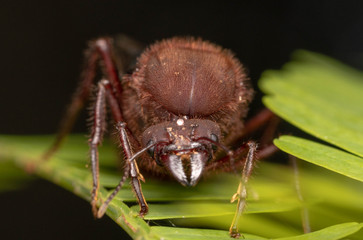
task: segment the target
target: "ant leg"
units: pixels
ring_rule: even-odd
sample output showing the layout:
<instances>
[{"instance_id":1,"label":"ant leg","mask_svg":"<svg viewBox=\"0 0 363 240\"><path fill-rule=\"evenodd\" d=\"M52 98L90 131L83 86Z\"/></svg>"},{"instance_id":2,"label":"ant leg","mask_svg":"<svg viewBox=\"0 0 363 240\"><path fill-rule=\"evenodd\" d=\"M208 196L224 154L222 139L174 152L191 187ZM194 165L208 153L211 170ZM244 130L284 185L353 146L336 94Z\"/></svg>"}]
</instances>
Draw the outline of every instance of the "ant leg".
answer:
<instances>
[{"instance_id":1,"label":"ant leg","mask_svg":"<svg viewBox=\"0 0 363 240\"><path fill-rule=\"evenodd\" d=\"M103 71L105 75L109 78L111 82L119 100L121 99L122 90L118 71L112 58L113 52L111 45L111 39L107 38L101 38L90 42L89 47L85 54L85 62L81 78L80 84L73 97L72 101L65 114L55 140L49 149L43 154L43 159L49 159L57 150L65 137L70 131L80 111L89 97L94 79L96 74L97 64L99 60L102 60L104 64ZM118 69L122 71L125 69Z\"/></svg>"},{"instance_id":2,"label":"ant leg","mask_svg":"<svg viewBox=\"0 0 363 240\"><path fill-rule=\"evenodd\" d=\"M266 146L273 143L272 142L273 140L276 135L277 129L279 124L281 120L278 116L274 115L268 120L267 125L263 132L262 136L259 141L259 144L262 146Z\"/></svg>"},{"instance_id":3,"label":"ant leg","mask_svg":"<svg viewBox=\"0 0 363 240\"><path fill-rule=\"evenodd\" d=\"M129 176L130 169L130 165L128 164L126 164L123 176L119 183L114 190L111 195L109 195L105 202L104 202L98 210L96 215L94 215L98 218L101 218L105 213L109 204L116 195L121 189L124 183Z\"/></svg>"},{"instance_id":4,"label":"ant leg","mask_svg":"<svg viewBox=\"0 0 363 240\"><path fill-rule=\"evenodd\" d=\"M256 154L257 146L255 142L251 141L250 140L247 144L248 148L249 148L248 152L242 173L241 181L240 182L237 191L232 197L231 202L233 202L237 199L237 207L231 226L229 230L230 234L231 237L235 238L239 238L241 235L238 231L238 226L239 220L244 210L246 205L247 193L247 188L246 186L253 169L255 158L256 160Z\"/></svg>"},{"instance_id":5,"label":"ant leg","mask_svg":"<svg viewBox=\"0 0 363 240\"><path fill-rule=\"evenodd\" d=\"M140 181L145 181L143 177L139 171L137 164L135 160L129 161L134 154L133 153L130 142L127 132L126 125L122 120L121 113L117 100L113 92L109 81L103 79L100 84L104 90L105 89L108 102L114 119L117 123L117 129L119 134L120 142L122 146L124 153L124 158L127 159L126 165L123 177L112 193L101 206L99 210L97 210L96 205L96 199L92 198L93 202L92 207L94 215L98 218L102 217L106 211L109 204L119 191L128 177L131 176L131 183L134 191L137 197L140 207L140 216L144 216L148 211L148 207L145 199L143 195L141 186ZM98 191L98 187L92 191L92 196L97 196L97 193L93 191ZM98 168L97 171L93 171L93 175L97 177L98 181Z\"/></svg>"},{"instance_id":6,"label":"ant leg","mask_svg":"<svg viewBox=\"0 0 363 240\"><path fill-rule=\"evenodd\" d=\"M216 169L228 172L231 172L231 170L236 171L236 169L240 169L241 165L242 165L243 161L236 162L234 158L238 158L238 156L244 156L247 152L247 147L248 147L246 143L244 143L238 148L225 156L210 163L206 166L206 171L212 170L216 170ZM267 158L275 153L279 151L279 150L275 145L271 143L271 144L265 146L260 149L256 152L256 159L262 159Z\"/></svg>"},{"instance_id":7,"label":"ant leg","mask_svg":"<svg viewBox=\"0 0 363 240\"><path fill-rule=\"evenodd\" d=\"M140 210L139 214L142 218L148 211L148 206L142 192L141 183L140 185L140 180L144 182L146 181L139 171L137 164L135 160L129 160L133 155L126 130L126 124L122 122L118 122L117 126L119 131L120 139L121 144L126 147L124 147L125 156L127 160L127 165L129 166L132 186L138 200L140 206Z\"/></svg>"},{"instance_id":8,"label":"ant leg","mask_svg":"<svg viewBox=\"0 0 363 240\"><path fill-rule=\"evenodd\" d=\"M267 158L271 156L275 153L279 151L281 151L272 143L268 145L266 145L260 149L258 149L260 150L256 153L257 159L263 159Z\"/></svg>"},{"instance_id":9,"label":"ant leg","mask_svg":"<svg viewBox=\"0 0 363 240\"><path fill-rule=\"evenodd\" d=\"M262 148L258 155L259 159L267 157L273 154L279 150L272 144L272 140L276 131L280 118L279 118L267 108L265 108L252 118L246 122L243 131L239 137L239 141L243 140L252 133L263 126L267 124L267 127L264 129L262 137L259 144ZM221 158L214 163L211 167L215 167L219 165L228 161L230 162L230 166L235 173L236 171L236 167L234 161L238 156L246 154L246 146L247 145L243 144L233 151L233 155L229 154Z\"/></svg>"},{"instance_id":10,"label":"ant leg","mask_svg":"<svg viewBox=\"0 0 363 240\"><path fill-rule=\"evenodd\" d=\"M272 119L278 117L268 109L266 108L262 110L258 113L258 114L254 116L245 123L243 131L243 135L240 137L245 137L249 135L254 132Z\"/></svg>"},{"instance_id":11,"label":"ant leg","mask_svg":"<svg viewBox=\"0 0 363 240\"><path fill-rule=\"evenodd\" d=\"M125 34L117 34L113 39L113 43L114 49L116 53L119 58L117 58L117 63L124 67L125 70L130 70L135 69L136 65L136 61L139 55L140 56L141 55L146 46L142 43Z\"/></svg>"},{"instance_id":12,"label":"ant leg","mask_svg":"<svg viewBox=\"0 0 363 240\"><path fill-rule=\"evenodd\" d=\"M105 100L106 90L102 81L98 85L97 100L96 98L94 113L94 121L92 129L91 138L89 139L91 162L92 173L93 179L93 186L91 194L91 201L92 211L95 217L97 217L97 198L99 186L99 164L98 145L101 143L105 128L105 119L106 115Z\"/></svg>"}]
</instances>

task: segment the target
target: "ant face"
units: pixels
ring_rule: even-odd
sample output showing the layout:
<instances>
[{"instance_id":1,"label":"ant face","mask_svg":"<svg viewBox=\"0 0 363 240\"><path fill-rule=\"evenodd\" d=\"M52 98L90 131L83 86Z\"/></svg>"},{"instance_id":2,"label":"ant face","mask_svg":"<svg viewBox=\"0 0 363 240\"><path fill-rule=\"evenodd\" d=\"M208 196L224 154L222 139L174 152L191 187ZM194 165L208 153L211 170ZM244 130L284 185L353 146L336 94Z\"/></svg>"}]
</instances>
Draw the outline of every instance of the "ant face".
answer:
<instances>
[{"instance_id":1,"label":"ant face","mask_svg":"<svg viewBox=\"0 0 363 240\"><path fill-rule=\"evenodd\" d=\"M194 186L198 181L202 174L207 161L213 158L213 153L221 133L217 124L208 120L204 120L181 118L176 118L174 121L162 123L151 127L145 130L143 137L144 145L151 146L148 151L151 156L158 164L158 165L166 167L169 173L184 186Z\"/></svg>"}]
</instances>

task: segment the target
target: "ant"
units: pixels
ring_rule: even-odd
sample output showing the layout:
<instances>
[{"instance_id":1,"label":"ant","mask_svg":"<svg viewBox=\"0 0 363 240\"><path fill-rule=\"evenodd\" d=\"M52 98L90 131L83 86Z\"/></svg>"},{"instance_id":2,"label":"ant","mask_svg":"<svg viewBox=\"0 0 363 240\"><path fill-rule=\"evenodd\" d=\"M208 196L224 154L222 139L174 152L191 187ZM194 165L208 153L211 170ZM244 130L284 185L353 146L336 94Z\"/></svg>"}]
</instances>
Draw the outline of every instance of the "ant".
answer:
<instances>
[{"instance_id":1,"label":"ant","mask_svg":"<svg viewBox=\"0 0 363 240\"><path fill-rule=\"evenodd\" d=\"M98 69L102 70L102 78L98 81L96 97L92 114L93 120L91 134L89 141L93 184L91 195L91 204L94 217L101 218L104 214L108 205L129 177L140 207L139 215L143 217L148 211L148 206L143 194L140 182L145 180L139 169L163 175L169 174L184 186L194 186L205 171L219 168L229 162L231 170L235 171L239 167L243 167L241 180L237 191L232 198L232 202L237 200L237 210L230 229L230 236L236 238L240 236L237 228L238 222L246 204L246 185L252 172L255 160L269 155L277 149L272 144L257 151L257 144L253 141L244 142L232 151L231 147L256 129L274 119L275 115L266 109L244 124L243 120L248 112L248 106L253 97L253 91L244 68L231 51L199 38L187 37L176 37L156 42L144 50L138 58L132 73L126 74L128 62L140 52L140 45L123 35L116 38L104 37L91 41L85 55L85 64L80 83L55 141L44 157L49 158L59 147L63 139L70 131L78 113L83 107L91 94L94 79L96 78ZM97 209L97 201L99 185L99 168L98 147L102 140L106 126L106 105L111 110L126 163L123 178L113 192L101 206ZM217 152L224 153L224 157L216 158Z\"/></svg>"}]
</instances>

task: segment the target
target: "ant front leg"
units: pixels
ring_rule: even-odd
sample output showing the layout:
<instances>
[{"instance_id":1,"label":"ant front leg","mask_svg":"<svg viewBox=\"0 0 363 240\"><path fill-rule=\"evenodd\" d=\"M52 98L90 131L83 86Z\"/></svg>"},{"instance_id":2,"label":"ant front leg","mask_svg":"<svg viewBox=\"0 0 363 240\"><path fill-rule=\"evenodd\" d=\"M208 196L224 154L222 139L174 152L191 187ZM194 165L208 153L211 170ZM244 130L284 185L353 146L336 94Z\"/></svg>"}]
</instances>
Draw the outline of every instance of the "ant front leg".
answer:
<instances>
[{"instance_id":1,"label":"ant front leg","mask_svg":"<svg viewBox=\"0 0 363 240\"><path fill-rule=\"evenodd\" d=\"M123 121L121 110L116 97L114 94L112 86L108 80L102 80L99 84L98 94L95 106L95 116L94 125L92 133L92 137L90 141L91 145L91 156L93 179L93 187L91 197L91 202L93 213L96 218L101 218L106 211L109 204L119 191L128 177L131 176L131 183L138 200L140 207L140 216L144 216L148 211L148 207L142 192L140 181L145 181L143 177L140 173L137 164L135 160L129 160L134 156L128 135L126 129L126 125ZM119 134L120 142L124 152L124 159L126 159L126 164L123 177L112 193L101 206L100 209L97 209L97 197L99 186L98 148L103 133L102 128L103 126L105 113L102 106L104 106L105 97L107 97L107 101L114 119L117 124L117 129Z\"/></svg>"},{"instance_id":2,"label":"ant front leg","mask_svg":"<svg viewBox=\"0 0 363 240\"><path fill-rule=\"evenodd\" d=\"M127 135L125 127L127 125L123 122L119 122L117 125L120 141L123 147L126 161L126 164L123 177L112 193L101 206L97 213L97 218L101 218L106 211L109 204L119 191L122 187L127 178L131 175L131 183L134 191L136 195L140 206L140 210L139 214L142 218L148 211L148 206L142 192L140 181L146 182L145 181L139 170L135 160L129 160L133 155L129 141Z\"/></svg>"},{"instance_id":3,"label":"ant front leg","mask_svg":"<svg viewBox=\"0 0 363 240\"><path fill-rule=\"evenodd\" d=\"M252 141L250 141L246 144L248 148L249 149L247 155L243 170L242 171L242 176L237 191L232 197L231 202L233 202L237 199L237 207L231 226L229 230L230 234L231 237L235 238L239 238L241 235L238 231L238 226L239 220L244 210L246 205L247 195L247 185L250 175L251 175L256 157L257 144Z\"/></svg>"},{"instance_id":4,"label":"ant front leg","mask_svg":"<svg viewBox=\"0 0 363 240\"><path fill-rule=\"evenodd\" d=\"M117 125L119 133L120 141L123 147L125 153L125 157L127 162L128 168L130 172L131 182L134 191L138 200L140 206L140 210L139 214L142 218L148 211L148 206L143 195L140 180L144 182L146 181L139 171L139 169L135 159L131 159L134 155L132 152L131 146L129 140L126 130L126 124L122 122L118 122L118 125ZM112 194L109 198L110 199L111 198Z\"/></svg>"},{"instance_id":5,"label":"ant front leg","mask_svg":"<svg viewBox=\"0 0 363 240\"><path fill-rule=\"evenodd\" d=\"M103 82L101 81L98 85L97 99L96 100L94 110L94 116L91 137L89 140L91 161L92 175L93 185L91 195L91 200L92 212L96 218L98 210L96 204L97 206L97 198L99 187L99 160L98 147L102 140L105 128L105 123L106 119L105 118L106 114L105 103L106 90Z\"/></svg>"}]
</instances>

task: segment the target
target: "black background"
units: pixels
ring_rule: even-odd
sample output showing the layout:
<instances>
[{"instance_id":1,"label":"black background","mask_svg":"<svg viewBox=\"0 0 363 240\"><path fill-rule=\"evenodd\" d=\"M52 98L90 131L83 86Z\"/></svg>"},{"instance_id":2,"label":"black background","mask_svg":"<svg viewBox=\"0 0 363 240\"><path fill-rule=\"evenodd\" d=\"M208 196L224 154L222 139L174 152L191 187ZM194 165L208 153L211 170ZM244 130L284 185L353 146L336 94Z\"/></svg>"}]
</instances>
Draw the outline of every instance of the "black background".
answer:
<instances>
[{"instance_id":1,"label":"black background","mask_svg":"<svg viewBox=\"0 0 363 240\"><path fill-rule=\"evenodd\" d=\"M324 53L358 68L363 69L363 3L358 1L254 1L224 2L170 1L166 3L145 3L141 1L44 1L4 1L0 2L0 41L1 45L0 60L0 134L48 134L56 132L58 124L77 82L82 60L82 54L88 40L104 35L124 33L146 43L177 35L199 36L233 50L249 70L254 86L263 70L273 68L280 68L283 63L287 62L292 51L301 48ZM98 239L107 234L112 238L122 238L117 226L106 218L98 221L94 221L88 204L59 188L43 181L37 181L24 191L1 194L0 199L2 210L0 225L2 239ZM75 132L86 132L85 122L84 118L76 123ZM256 112L260 106L258 95L251 112Z\"/></svg>"}]
</instances>

